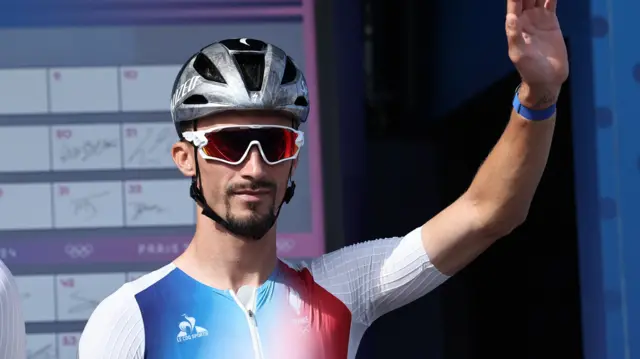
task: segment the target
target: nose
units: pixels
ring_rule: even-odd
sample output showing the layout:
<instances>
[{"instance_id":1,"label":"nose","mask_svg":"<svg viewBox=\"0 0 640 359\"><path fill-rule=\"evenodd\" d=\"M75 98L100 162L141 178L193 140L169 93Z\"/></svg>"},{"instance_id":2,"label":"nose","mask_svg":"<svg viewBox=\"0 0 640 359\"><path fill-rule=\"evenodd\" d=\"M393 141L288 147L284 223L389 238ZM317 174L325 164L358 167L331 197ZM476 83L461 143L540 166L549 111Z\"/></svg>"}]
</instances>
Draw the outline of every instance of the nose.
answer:
<instances>
[{"instance_id":1,"label":"nose","mask_svg":"<svg viewBox=\"0 0 640 359\"><path fill-rule=\"evenodd\" d=\"M241 175L254 178L261 178L265 176L267 164L264 161L257 146L252 146L248 155L244 162L240 171Z\"/></svg>"}]
</instances>

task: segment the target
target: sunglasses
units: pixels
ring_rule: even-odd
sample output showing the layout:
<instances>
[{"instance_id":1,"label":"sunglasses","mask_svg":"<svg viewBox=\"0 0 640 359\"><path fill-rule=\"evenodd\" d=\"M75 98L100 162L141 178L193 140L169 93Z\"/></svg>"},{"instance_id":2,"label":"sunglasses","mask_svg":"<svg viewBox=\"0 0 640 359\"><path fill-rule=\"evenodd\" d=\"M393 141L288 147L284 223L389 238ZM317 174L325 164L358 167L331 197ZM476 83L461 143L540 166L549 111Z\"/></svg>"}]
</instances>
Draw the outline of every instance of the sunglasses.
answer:
<instances>
[{"instance_id":1,"label":"sunglasses","mask_svg":"<svg viewBox=\"0 0 640 359\"><path fill-rule=\"evenodd\" d=\"M204 159L217 161L232 165L237 165L243 162L249 154L252 146L256 145L265 163L272 165L297 158L300 150L304 143L304 133L289 127L272 125L229 125L198 131L186 131L182 133L184 139L197 147L200 154Z\"/></svg>"}]
</instances>

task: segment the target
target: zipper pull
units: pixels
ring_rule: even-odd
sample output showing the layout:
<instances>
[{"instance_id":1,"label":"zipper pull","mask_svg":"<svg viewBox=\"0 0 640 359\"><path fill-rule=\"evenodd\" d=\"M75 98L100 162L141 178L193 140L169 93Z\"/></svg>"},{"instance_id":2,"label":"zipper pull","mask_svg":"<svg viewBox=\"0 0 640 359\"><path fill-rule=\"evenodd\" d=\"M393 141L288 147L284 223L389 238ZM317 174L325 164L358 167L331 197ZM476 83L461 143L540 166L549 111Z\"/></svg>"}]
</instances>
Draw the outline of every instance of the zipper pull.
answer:
<instances>
[{"instance_id":1,"label":"zipper pull","mask_svg":"<svg viewBox=\"0 0 640 359\"><path fill-rule=\"evenodd\" d=\"M252 310L248 310L247 312L250 319L253 325L257 326L257 323L254 312Z\"/></svg>"}]
</instances>

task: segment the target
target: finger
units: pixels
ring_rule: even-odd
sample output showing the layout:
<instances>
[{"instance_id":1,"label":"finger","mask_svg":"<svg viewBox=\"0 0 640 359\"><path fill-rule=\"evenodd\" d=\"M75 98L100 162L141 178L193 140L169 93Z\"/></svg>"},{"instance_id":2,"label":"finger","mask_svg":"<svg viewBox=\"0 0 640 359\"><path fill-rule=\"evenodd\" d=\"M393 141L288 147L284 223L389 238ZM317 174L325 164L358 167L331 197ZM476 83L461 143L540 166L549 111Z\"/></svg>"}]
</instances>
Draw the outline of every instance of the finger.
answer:
<instances>
[{"instance_id":1,"label":"finger","mask_svg":"<svg viewBox=\"0 0 640 359\"><path fill-rule=\"evenodd\" d=\"M535 8L536 2L536 0L522 0L522 10L524 11L529 10Z\"/></svg>"},{"instance_id":2,"label":"finger","mask_svg":"<svg viewBox=\"0 0 640 359\"><path fill-rule=\"evenodd\" d=\"M536 0L534 6L537 8L543 8L545 4L546 0Z\"/></svg>"},{"instance_id":3,"label":"finger","mask_svg":"<svg viewBox=\"0 0 640 359\"><path fill-rule=\"evenodd\" d=\"M557 9L557 0L546 0L545 4L544 5L545 9L555 13Z\"/></svg>"},{"instance_id":4,"label":"finger","mask_svg":"<svg viewBox=\"0 0 640 359\"><path fill-rule=\"evenodd\" d=\"M514 14L517 16L521 14L522 12L522 0L507 0L507 14Z\"/></svg>"},{"instance_id":5,"label":"finger","mask_svg":"<svg viewBox=\"0 0 640 359\"><path fill-rule=\"evenodd\" d=\"M516 49L524 44L524 39L522 36L522 31L517 15L510 13L506 16L505 26L508 43L510 50Z\"/></svg>"}]
</instances>

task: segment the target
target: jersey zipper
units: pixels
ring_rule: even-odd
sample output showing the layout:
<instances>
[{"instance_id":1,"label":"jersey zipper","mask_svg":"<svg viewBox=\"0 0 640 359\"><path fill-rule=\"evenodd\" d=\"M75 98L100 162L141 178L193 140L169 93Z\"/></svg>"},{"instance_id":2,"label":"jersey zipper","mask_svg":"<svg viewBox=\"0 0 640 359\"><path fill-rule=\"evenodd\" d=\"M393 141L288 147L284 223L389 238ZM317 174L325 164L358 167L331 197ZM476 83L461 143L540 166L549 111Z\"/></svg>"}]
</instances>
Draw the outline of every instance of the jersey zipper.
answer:
<instances>
[{"instance_id":1,"label":"jersey zipper","mask_svg":"<svg viewBox=\"0 0 640 359\"><path fill-rule=\"evenodd\" d=\"M247 310L246 313L249 323L252 339L254 349L255 357L257 359L263 359L263 352L260 338L258 330L257 323L255 316L255 313L251 310Z\"/></svg>"},{"instance_id":2,"label":"jersey zipper","mask_svg":"<svg viewBox=\"0 0 640 359\"><path fill-rule=\"evenodd\" d=\"M247 320L249 327L255 359L263 359L264 357L259 333L254 311L245 307L240 301L236 295L231 290L231 294L237 304L243 311Z\"/></svg>"}]
</instances>

